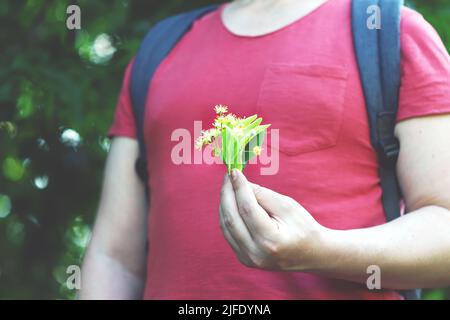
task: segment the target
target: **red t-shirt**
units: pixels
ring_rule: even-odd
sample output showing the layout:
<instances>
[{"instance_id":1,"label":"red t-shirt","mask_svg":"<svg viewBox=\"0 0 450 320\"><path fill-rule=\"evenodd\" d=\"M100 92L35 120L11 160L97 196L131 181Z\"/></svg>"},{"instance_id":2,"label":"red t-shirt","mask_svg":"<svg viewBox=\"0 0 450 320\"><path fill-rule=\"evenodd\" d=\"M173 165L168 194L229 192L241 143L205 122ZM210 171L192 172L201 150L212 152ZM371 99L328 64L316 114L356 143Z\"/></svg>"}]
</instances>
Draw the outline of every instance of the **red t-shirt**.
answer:
<instances>
[{"instance_id":1,"label":"red t-shirt","mask_svg":"<svg viewBox=\"0 0 450 320\"><path fill-rule=\"evenodd\" d=\"M279 167L276 175L260 175L260 165L249 165L244 172L250 180L294 198L306 208L319 223L329 228L342 229L363 228L385 223L381 199L376 156L370 142L367 116L352 43L350 0L337 0L328 2L303 18L279 30L263 36L248 37L231 34L223 25L219 9L199 19L159 67L152 80L146 107L145 124L150 189L148 274L145 290L145 299L399 299L400 295L394 291L370 292L364 285L297 272L276 272L251 269L240 264L220 230L218 214L219 197L225 166L217 164L175 164L171 158L173 148L180 142L171 135L176 129L185 128L190 134L191 158L194 163L194 121L202 121L204 129L209 128L214 117L213 105L226 103L234 113L243 116L258 114L279 131ZM402 15L402 81L398 119L450 112L450 66L448 54L434 29L417 13L405 8ZM128 92L130 71L128 66L110 135L135 137L135 126Z\"/></svg>"}]
</instances>

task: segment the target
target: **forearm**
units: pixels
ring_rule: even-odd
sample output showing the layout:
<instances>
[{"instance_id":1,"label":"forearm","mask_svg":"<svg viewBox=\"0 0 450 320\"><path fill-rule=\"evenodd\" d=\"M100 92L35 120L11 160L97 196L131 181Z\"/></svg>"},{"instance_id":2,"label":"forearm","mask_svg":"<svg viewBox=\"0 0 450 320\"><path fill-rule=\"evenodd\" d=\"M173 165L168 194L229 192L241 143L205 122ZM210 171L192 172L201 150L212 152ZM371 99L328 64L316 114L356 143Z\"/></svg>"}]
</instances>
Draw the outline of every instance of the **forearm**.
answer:
<instances>
[{"instance_id":1,"label":"forearm","mask_svg":"<svg viewBox=\"0 0 450 320\"><path fill-rule=\"evenodd\" d=\"M106 164L104 179L99 207L90 243L83 262L81 277L81 290L78 298L85 299L141 299L145 279L146 266L147 224L147 206L144 186L135 173L134 165L139 151L137 140L121 137L115 137L112 141Z\"/></svg>"},{"instance_id":2,"label":"forearm","mask_svg":"<svg viewBox=\"0 0 450 320\"><path fill-rule=\"evenodd\" d=\"M381 287L387 289L403 289L450 286L450 211L441 207L433 206L426 206L389 223L371 228L342 231L327 229L323 232L317 258L313 272L336 278L365 283L368 277L367 268L372 265L379 266L381 271Z\"/></svg>"},{"instance_id":3,"label":"forearm","mask_svg":"<svg viewBox=\"0 0 450 320\"><path fill-rule=\"evenodd\" d=\"M142 298L145 279L145 263L141 261L142 265L142 270L133 270L122 263L118 259L114 258L109 255L94 248L90 248L86 255L83 265L82 270L81 289L78 296L82 300L93 299L110 299L117 300L140 299Z\"/></svg>"},{"instance_id":4,"label":"forearm","mask_svg":"<svg viewBox=\"0 0 450 320\"><path fill-rule=\"evenodd\" d=\"M99 213L93 231L91 240L83 262L81 273L81 290L78 298L85 299L141 299L146 275L146 247L147 239L145 211L143 208L128 210L122 209L121 213L135 213L133 214L124 214L126 221L106 215L105 212L112 213L112 208L106 208L100 207Z\"/></svg>"},{"instance_id":5,"label":"forearm","mask_svg":"<svg viewBox=\"0 0 450 320\"><path fill-rule=\"evenodd\" d=\"M81 281L81 290L79 295L80 299L141 299L146 275L146 246L147 242L146 221L146 214L143 205L135 207L130 203L127 209L116 206L123 215L113 214L113 208L100 206L99 213L93 231L91 240L83 262ZM126 216L126 221L120 218Z\"/></svg>"}]
</instances>

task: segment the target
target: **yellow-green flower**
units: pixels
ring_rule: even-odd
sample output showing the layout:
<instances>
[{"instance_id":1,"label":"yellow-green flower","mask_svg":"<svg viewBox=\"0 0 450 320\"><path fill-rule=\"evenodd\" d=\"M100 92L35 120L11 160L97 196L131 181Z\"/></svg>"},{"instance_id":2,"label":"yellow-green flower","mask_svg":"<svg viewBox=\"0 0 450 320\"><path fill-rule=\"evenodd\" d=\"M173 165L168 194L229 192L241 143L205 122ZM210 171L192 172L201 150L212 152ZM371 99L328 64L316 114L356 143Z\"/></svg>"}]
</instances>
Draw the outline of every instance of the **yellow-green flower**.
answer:
<instances>
[{"instance_id":1,"label":"yellow-green flower","mask_svg":"<svg viewBox=\"0 0 450 320\"><path fill-rule=\"evenodd\" d=\"M262 148L259 146L255 146L253 149L254 154L257 156L259 156L261 154Z\"/></svg>"},{"instance_id":2,"label":"yellow-green flower","mask_svg":"<svg viewBox=\"0 0 450 320\"><path fill-rule=\"evenodd\" d=\"M195 148L199 150L201 150L204 144L204 141L202 137L200 137L196 139L195 144Z\"/></svg>"},{"instance_id":3,"label":"yellow-green flower","mask_svg":"<svg viewBox=\"0 0 450 320\"><path fill-rule=\"evenodd\" d=\"M220 115L224 114L228 112L228 107L224 105L220 105L220 104L215 106L215 110L216 114Z\"/></svg>"},{"instance_id":4,"label":"yellow-green flower","mask_svg":"<svg viewBox=\"0 0 450 320\"><path fill-rule=\"evenodd\" d=\"M240 118L231 113L227 114L228 107L221 105L216 105L214 109L217 115L213 123L213 128L201 132L201 136L196 140L196 148L200 149L206 145L212 145L214 156L220 156L226 165L229 173L235 168L239 170L243 170L250 159L261 154L261 146L263 143L265 132L270 125L260 125L263 120L255 115L244 118Z\"/></svg>"}]
</instances>

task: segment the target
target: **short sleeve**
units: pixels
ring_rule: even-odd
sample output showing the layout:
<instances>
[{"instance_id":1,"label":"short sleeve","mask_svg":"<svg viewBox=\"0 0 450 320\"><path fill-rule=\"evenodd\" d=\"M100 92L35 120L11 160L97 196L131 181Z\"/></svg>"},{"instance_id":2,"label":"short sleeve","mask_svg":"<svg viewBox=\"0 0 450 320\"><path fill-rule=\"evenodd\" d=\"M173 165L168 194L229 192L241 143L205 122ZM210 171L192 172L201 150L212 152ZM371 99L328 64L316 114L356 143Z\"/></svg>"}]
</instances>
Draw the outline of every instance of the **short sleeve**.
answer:
<instances>
[{"instance_id":1,"label":"short sleeve","mask_svg":"<svg viewBox=\"0 0 450 320\"><path fill-rule=\"evenodd\" d=\"M113 122L108 132L108 136L111 138L115 136L123 136L132 138L136 138L136 129L134 116L132 108L131 101L129 86L132 66L133 61L131 61L127 67L125 73L123 80L122 87L118 99L117 103L114 117Z\"/></svg>"},{"instance_id":2,"label":"short sleeve","mask_svg":"<svg viewBox=\"0 0 450 320\"><path fill-rule=\"evenodd\" d=\"M402 13L401 36L402 63L401 68L401 83L398 114L397 119L398 121L414 117L450 113L450 60L449 55L437 32L434 29L418 12L405 8Z\"/></svg>"}]
</instances>

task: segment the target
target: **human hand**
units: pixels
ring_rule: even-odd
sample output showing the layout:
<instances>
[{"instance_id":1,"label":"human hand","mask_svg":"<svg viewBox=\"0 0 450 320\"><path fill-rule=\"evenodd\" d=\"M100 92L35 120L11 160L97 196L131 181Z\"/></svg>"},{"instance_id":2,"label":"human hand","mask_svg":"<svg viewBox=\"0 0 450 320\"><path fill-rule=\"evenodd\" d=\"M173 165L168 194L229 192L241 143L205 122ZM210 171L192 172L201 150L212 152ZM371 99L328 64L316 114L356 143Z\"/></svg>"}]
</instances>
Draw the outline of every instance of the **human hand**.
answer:
<instances>
[{"instance_id":1,"label":"human hand","mask_svg":"<svg viewBox=\"0 0 450 320\"><path fill-rule=\"evenodd\" d=\"M304 271L314 269L320 250L321 235L326 229L316 222L306 209L293 199L263 187L250 183L240 171L232 170L231 175L225 176L221 192L220 210L220 225L226 239L233 249L241 263L250 267L275 270L296 271Z\"/></svg>"}]
</instances>

